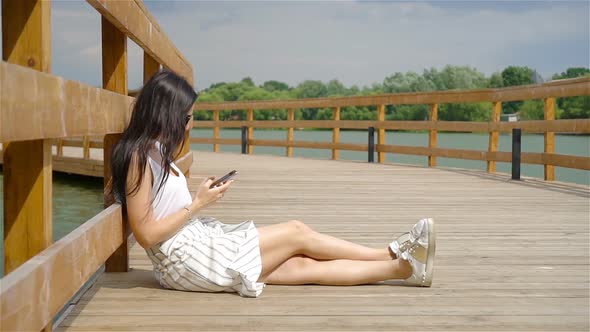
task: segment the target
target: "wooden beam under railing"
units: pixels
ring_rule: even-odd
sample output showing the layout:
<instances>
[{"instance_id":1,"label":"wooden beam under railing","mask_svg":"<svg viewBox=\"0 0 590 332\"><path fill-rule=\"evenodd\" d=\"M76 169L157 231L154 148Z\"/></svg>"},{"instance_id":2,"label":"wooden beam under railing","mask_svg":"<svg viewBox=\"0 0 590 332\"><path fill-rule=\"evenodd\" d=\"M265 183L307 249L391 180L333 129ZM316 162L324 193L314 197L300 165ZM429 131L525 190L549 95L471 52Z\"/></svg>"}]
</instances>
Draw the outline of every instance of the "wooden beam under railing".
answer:
<instances>
[{"instance_id":1,"label":"wooden beam under railing","mask_svg":"<svg viewBox=\"0 0 590 332\"><path fill-rule=\"evenodd\" d=\"M507 133L511 132L513 128L520 128L527 133L543 133L549 131L553 132L574 133L590 133L590 119L570 119L566 120L538 120L511 122L486 122L440 121L382 121L340 120L336 121L332 120L306 120L252 121L194 121L194 128L240 128L244 126L255 128L312 128L333 129L333 128L366 130L368 127L381 128L389 130L433 130L451 132L483 132L488 133L492 131L497 131Z\"/></svg>"}]
</instances>

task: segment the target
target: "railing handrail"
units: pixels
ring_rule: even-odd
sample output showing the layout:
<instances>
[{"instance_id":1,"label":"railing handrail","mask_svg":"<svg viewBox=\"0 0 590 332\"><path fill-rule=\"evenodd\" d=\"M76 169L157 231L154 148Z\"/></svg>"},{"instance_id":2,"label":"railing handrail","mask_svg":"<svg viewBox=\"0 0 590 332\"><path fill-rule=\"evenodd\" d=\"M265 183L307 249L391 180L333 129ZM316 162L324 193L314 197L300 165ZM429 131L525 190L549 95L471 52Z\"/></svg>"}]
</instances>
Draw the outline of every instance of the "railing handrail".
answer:
<instances>
[{"instance_id":1,"label":"railing handrail","mask_svg":"<svg viewBox=\"0 0 590 332\"><path fill-rule=\"evenodd\" d=\"M434 104L457 103L502 102L537 99L552 97L565 97L585 95L590 95L590 77L558 80L545 83L501 88L461 90L452 90L385 94L362 96L353 96L295 99L268 100L254 101L212 102L196 102L194 111L239 110L297 109L304 108L326 108L356 106L365 106L407 104Z\"/></svg>"}]
</instances>

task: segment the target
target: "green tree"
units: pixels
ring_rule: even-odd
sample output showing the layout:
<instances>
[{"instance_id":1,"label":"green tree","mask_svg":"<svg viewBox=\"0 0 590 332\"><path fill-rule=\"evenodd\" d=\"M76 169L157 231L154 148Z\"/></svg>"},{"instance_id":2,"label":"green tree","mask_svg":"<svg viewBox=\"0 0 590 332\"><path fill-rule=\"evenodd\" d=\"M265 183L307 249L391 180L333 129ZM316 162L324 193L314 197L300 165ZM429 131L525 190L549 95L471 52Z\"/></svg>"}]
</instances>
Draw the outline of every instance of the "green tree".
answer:
<instances>
[{"instance_id":1,"label":"green tree","mask_svg":"<svg viewBox=\"0 0 590 332\"><path fill-rule=\"evenodd\" d=\"M281 91L288 91L290 88L288 84L279 81L273 80L264 82L261 88L265 90L270 92Z\"/></svg>"},{"instance_id":2,"label":"green tree","mask_svg":"<svg viewBox=\"0 0 590 332\"><path fill-rule=\"evenodd\" d=\"M335 79L330 81L326 84L326 95L329 96L343 96L347 95L347 90L345 86L337 80Z\"/></svg>"},{"instance_id":3,"label":"green tree","mask_svg":"<svg viewBox=\"0 0 590 332\"><path fill-rule=\"evenodd\" d=\"M519 117L522 120L544 120L544 104L542 100L525 100L520 108Z\"/></svg>"},{"instance_id":4,"label":"green tree","mask_svg":"<svg viewBox=\"0 0 590 332\"><path fill-rule=\"evenodd\" d=\"M242 79L240 83L242 83L248 86L254 87L255 85L253 81L250 77L246 77Z\"/></svg>"},{"instance_id":5,"label":"green tree","mask_svg":"<svg viewBox=\"0 0 590 332\"><path fill-rule=\"evenodd\" d=\"M320 81L314 80L306 80L297 86L294 90L295 97L299 99L306 98L316 98L323 97L327 96L327 89L325 85ZM317 110L313 109L301 109L301 113L302 119L307 120L311 120L316 119Z\"/></svg>"},{"instance_id":6,"label":"green tree","mask_svg":"<svg viewBox=\"0 0 590 332\"><path fill-rule=\"evenodd\" d=\"M448 121L489 121L491 113L491 103L482 102L484 103L455 104L444 104L440 105L439 110L439 120Z\"/></svg>"},{"instance_id":7,"label":"green tree","mask_svg":"<svg viewBox=\"0 0 590 332\"><path fill-rule=\"evenodd\" d=\"M566 119L583 119L590 118L590 96L577 96L573 97L557 98L557 107L562 110L561 118ZM590 69L582 67L573 67L568 69L560 74L555 74L553 77L554 80L559 79L575 78L590 75Z\"/></svg>"},{"instance_id":8,"label":"green tree","mask_svg":"<svg viewBox=\"0 0 590 332\"><path fill-rule=\"evenodd\" d=\"M501 74L503 81L504 87L516 86L530 84L534 83L534 72L530 67L509 66L503 70ZM515 101L513 102L508 102L503 105L503 113L509 114L516 113L521 107L523 102L519 101Z\"/></svg>"},{"instance_id":9,"label":"green tree","mask_svg":"<svg viewBox=\"0 0 590 332\"><path fill-rule=\"evenodd\" d=\"M499 88L504 87L503 77L502 76L500 72L495 72L490 76L489 83L488 87L493 88Z\"/></svg>"},{"instance_id":10,"label":"green tree","mask_svg":"<svg viewBox=\"0 0 590 332\"><path fill-rule=\"evenodd\" d=\"M590 70L589 68L579 67L571 67L566 69L566 71L561 73L562 74L554 74L552 78L553 80L560 79L575 78L590 75Z\"/></svg>"}]
</instances>

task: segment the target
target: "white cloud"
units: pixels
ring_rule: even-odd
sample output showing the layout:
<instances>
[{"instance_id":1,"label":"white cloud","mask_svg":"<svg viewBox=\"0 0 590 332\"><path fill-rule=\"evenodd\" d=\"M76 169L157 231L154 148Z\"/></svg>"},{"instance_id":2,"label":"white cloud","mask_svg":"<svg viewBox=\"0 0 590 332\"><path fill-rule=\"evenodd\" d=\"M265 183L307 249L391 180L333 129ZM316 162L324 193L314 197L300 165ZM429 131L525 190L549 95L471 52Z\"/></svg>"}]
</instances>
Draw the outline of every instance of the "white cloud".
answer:
<instances>
[{"instance_id":1,"label":"white cloud","mask_svg":"<svg viewBox=\"0 0 590 332\"><path fill-rule=\"evenodd\" d=\"M571 66L588 66L590 47L588 2L520 3L518 10L513 11L502 3L488 3L484 6L471 5L462 9L457 3L393 2L223 2L146 2L160 25L194 67L197 88L202 89L215 82L236 81L249 75L258 83L274 78L294 85L306 79L328 80L336 78L348 85L354 84L365 85L382 81L384 77L397 71L421 71L428 67L441 67L447 64L473 66L488 74L510 65L530 65L546 76ZM52 6L53 69L56 74L100 86L100 15L85 2L71 2L53 1ZM141 82L142 53L137 46L129 42L130 88L137 87Z\"/></svg>"}]
</instances>

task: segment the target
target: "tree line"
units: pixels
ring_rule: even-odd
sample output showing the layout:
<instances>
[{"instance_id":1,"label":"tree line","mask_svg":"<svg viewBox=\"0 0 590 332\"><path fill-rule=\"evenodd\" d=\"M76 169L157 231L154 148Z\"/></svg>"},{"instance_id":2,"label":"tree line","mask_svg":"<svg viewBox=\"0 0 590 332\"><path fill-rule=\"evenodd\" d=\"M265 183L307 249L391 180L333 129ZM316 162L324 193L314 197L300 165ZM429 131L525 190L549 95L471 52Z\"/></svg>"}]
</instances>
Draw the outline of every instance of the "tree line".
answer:
<instances>
[{"instance_id":1,"label":"tree line","mask_svg":"<svg viewBox=\"0 0 590 332\"><path fill-rule=\"evenodd\" d=\"M488 77L474 68L466 66L455 66L447 65L441 71L434 68L424 70L422 74L410 71L405 73L398 72L386 77L383 82L361 87L354 85L347 87L335 79L326 83L316 80L307 80L295 86L290 86L286 83L274 80L267 81L258 86L248 76L239 82L224 82L213 84L199 93L198 102L244 101L312 98L346 96L360 96L393 93L440 91L458 89L462 90L488 88L497 88L539 83L543 82L541 76L532 68L520 66L510 66ZM461 104L439 104L439 119L449 121L489 121L493 105L489 102ZM563 119L590 118L590 96L557 98L556 109L556 118ZM503 103L502 108L503 114L517 114L521 120L532 120L543 119L543 100L529 100ZM428 118L429 105L387 105L386 110L386 120L424 120ZM342 108L341 120L376 120L376 106L353 106ZM295 114L297 120L332 120L333 108L323 109L298 109ZM254 111L255 120L287 120L287 109ZM565 70L552 76L552 80L590 76L590 69L577 67ZM238 110L220 112L220 119L245 120L245 112ZM195 112L196 120L212 120L212 112Z\"/></svg>"}]
</instances>

